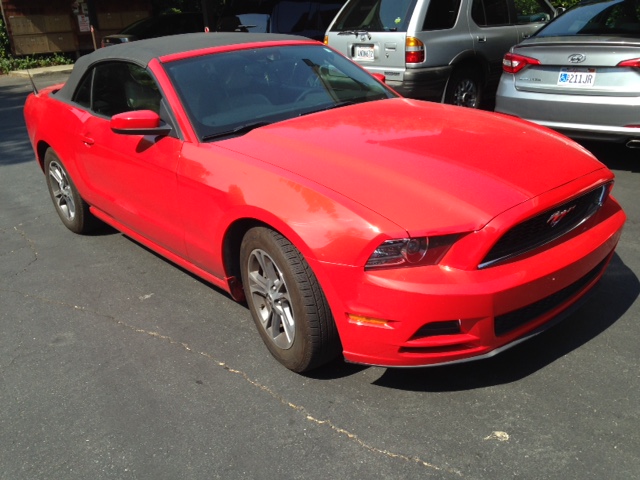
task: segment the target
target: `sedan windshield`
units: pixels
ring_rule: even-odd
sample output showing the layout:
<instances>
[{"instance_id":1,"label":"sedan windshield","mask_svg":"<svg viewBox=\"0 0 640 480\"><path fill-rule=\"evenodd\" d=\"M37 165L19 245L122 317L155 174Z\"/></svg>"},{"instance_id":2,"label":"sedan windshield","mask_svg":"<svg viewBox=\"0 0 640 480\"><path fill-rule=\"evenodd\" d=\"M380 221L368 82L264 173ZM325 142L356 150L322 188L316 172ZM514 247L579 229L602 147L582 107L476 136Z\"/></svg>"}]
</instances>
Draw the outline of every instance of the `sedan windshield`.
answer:
<instances>
[{"instance_id":1,"label":"sedan windshield","mask_svg":"<svg viewBox=\"0 0 640 480\"><path fill-rule=\"evenodd\" d=\"M221 139L244 134L254 128L296 117L341 106L396 97L394 93L359 67L327 47L320 45L300 45L258 48L196 57L168 63L166 69L201 141Z\"/></svg>"},{"instance_id":2,"label":"sedan windshield","mask_svg":"<svg viewBox=\"0 0 640 480\"><path fill-rule=\"evenodd\" d=\"M619 35L640 37L640 0L594 0L582 2L559 17L538 32L535 36L542 37L588 35Z\"/></svg>"}]
</instances>

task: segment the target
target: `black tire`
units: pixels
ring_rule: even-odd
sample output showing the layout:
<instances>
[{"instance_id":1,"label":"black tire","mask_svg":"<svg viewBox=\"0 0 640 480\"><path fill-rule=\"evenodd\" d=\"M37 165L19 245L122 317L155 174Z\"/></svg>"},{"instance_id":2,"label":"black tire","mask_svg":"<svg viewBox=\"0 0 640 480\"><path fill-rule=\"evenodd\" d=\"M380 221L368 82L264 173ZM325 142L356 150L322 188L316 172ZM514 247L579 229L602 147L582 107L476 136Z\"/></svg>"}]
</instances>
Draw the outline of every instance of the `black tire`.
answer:
<instances>
[{"instance_id":1,"label":"black tire","mask_svg":"<svg viewBox=\"0 0 640 480\"><path fill-rule=\"evenodd\" d=\"M244 235L240 253L243 286L248 305L262 339L273 356L288 369L297 372L305 372L335 359L342 350L334 321L325 297L313 272L299 251L282 235L266 227L254 227Z\"/></svg>"},{"instance_id":2,"label":"black tire","mask_svg":"<svg viewBox=\"0 0 640 480\"><path fill-rule=\"evenodd\" d=\"M45 152L44 163L44 169L49 192L57 212L64 225L70 230L79 234L86 234L94 230L100 222L89 212L89 207L79 194L74 184L65 167L54 151L50 148Z\"/></svg>"},{"instance_id":3,"label":"black tire","mask_svg":"<svg viewBox=\"0 0 640 480\"><path fill-rule=\"evenodd\" d=\"M481 75L472 69L469 68L455 69L448 82L445 97L445 103L472 108L480 108L484 93L484 87Z\"/></svg>"}]
</instances>

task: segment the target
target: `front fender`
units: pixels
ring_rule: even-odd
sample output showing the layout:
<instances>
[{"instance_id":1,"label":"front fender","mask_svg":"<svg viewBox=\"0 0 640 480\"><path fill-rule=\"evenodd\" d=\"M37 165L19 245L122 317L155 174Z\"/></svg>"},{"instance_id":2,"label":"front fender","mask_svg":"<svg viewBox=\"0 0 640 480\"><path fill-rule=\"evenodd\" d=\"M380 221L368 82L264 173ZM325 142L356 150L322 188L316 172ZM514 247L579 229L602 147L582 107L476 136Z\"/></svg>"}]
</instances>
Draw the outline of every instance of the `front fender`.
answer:
<instances>
[{"instance_id":1,"label":"front fender","mask_svg":"<svg viewBox=\"0 0 640 480\"><path fill-rule=\"evenodd\" d=\"M185 144L178 174L179 196L184 205L183 215L186 247L191 262L221 278L227 277L224 261L224 238L237 222L258 222L277 230L297 247L308 261L363 266L374 248L385 239L407 236L406 231L372 211L326 188L267 163L212 145Z\"/></svg>"}]
</instances>

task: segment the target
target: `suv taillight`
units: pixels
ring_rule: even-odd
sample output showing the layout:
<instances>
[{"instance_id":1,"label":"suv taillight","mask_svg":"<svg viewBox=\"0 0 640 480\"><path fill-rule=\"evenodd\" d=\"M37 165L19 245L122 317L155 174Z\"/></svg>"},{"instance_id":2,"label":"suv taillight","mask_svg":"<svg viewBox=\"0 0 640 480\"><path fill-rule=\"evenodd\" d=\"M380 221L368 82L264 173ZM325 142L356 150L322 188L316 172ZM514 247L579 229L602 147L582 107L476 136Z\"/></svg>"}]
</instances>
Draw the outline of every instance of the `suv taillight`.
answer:
<instances>
[{"instance_id":1,"label":"suv taillight","mask_svg":"<svg viewBox=\"0 0 640 480\"><path fill-rule=\"evenodd\" d=\"M405 63L421 63L425 61L426 56L424 43L418 39L414 37L407 37L405 47Z\"/></svg>"},{"instance_id":2,"label":"suv taillight","mask_svg":"<svg viewBox=\"0 0 640 480\"><path fill-rule=\"evenodd\" d=\"M504 57L502 62L503 70L504 72L514 74L520 71L528 65L539 65L542 63L540 61L534 58L524 56L512 53L507 53Z\"/></svg>"}]
</instances>

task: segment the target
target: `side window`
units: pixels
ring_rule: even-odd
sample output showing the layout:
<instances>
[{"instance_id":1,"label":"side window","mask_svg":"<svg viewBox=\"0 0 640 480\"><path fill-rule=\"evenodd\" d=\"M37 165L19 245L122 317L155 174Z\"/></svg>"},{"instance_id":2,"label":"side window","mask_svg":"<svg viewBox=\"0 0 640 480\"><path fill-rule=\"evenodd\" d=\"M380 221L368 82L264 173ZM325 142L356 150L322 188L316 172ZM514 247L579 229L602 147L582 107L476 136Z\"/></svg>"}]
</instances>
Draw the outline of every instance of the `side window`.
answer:
<instances>
[{"instance_id":1,"label":"side window","mask_svg":"<svg viewBox=\"0 0 640 480\"><path fill-rule=\"evenodd\" d=\"M542 0L515 0L516 19L518 24L537 23L549 21L553 16L553 12L549 5Z\"/></svg>"},{"instance_id":2,"label":"side window","mask_svg":"<svg viewBox=\"0 0 640 480\"><path fill-rule=\"evenodd\" d=\"M474 0L472 7L472 18L477 25L483 27L487 27L505 25L509 25L509 8L506 0Z\"/></svg>"},{"instance_id":3,"label":"side window","mask_svg":"<svg viewBox=\"0 0 640 480\"><path fill-rule=\"evenodd\" d=\"M90 108L91 104L91 90L93 74L93 70L91 70L82 80L79 85L79 86L74 94L73 99L74 102L86 108Z\"/></svg>"},{"instance_id":4,"label":"side window","mask_svg":"<svg viewBox=\"0 0 640 480\"><path fill-rule=\"evenodd\" d=\"M160 112L161 95L158 87L153 77L144 69L138 65L127 64L128 73L128 77L124 84L128 110L151 110L157 113Z\"/></svg>"},{"instance_id":5,"label":"side window","mask_svg":"<svg viewBox=\"0 0 640 480\"><path fill-rule=\"evenodd\" d=\"M161 16L151 37L158 37L176 34L183 33L184 23L184 18L178 17L165 16Z\"/></svg>"},{"instance_id":6,"label":"side window","mask_svg":"<svg viewBox=\"0 0 640 480\"><path fill-rule=\"evenodd\" d=\"M451 29L455 24L459 12L461 0L441 0L439 1L431 1L428 8L423 27L424 31Z\"/></svg>"},{"instance_id":7,"label":"side window","mask_svg":"<svg viewBox=\"0 0 640 480\"><path fill-rule=\"evenodd\" d=\"M96 113L110 117L117 114L128 111L148 109L159 113L161 96L154 80L146 70L136 65L119 62L111 62L97 65L94 69L93 82L92 110Z\"/></svg>"}]
</instances>

